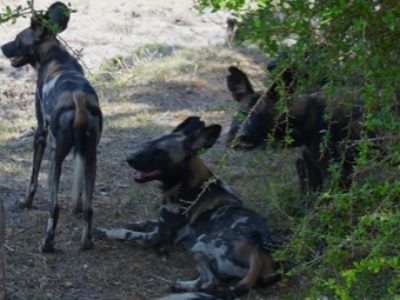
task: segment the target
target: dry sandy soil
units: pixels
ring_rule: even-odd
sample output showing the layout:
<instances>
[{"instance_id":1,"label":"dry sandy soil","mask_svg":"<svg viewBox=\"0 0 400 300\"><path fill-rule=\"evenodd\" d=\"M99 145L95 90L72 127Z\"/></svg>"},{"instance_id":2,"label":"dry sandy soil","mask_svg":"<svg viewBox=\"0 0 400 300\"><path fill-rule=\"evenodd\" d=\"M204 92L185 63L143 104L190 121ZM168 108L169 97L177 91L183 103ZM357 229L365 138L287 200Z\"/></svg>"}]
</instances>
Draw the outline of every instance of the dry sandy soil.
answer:
<instances>
[{"instance_id":1,"label":"dry sandy soil","mask_svg":"<svg viewBox=\"0 0 400 300\"><path fill-rule=\"evenodd\" d=\"M130 171L125 161L125 153L140 142L170 129L191 114L201 115L208 122L217 122L227 127L235 107L226 90L225 82L226 70L230 64L239 64L254 78L257 86L262 86L264 57L251 49L228 49L223 47L226 15L222 14L206 14L200 17L192 8L192 1L134 0L127 1L117 0L71 0L72 6L79 11L71 16L69 27L61 36L74 48L84 48L84 61L92 72L91 79L99 94L105 119L104 130L99 148L99 163L94 205L96 225L113 226L129 221L149 218L155 215L159 198L156 184L134 185L129 175ZM168 256L160 257L149 250L118 242L96 241L94 251L79 253L80 219L70 213L69 192L72 165L70 156L65 161L60 192L61 214L56 237L56 246L60 251L53 255L41 255L37 249L46 227L48 202L47 175L49 154L45 155L40 176L40 184L32 210L17 210L12 204L23 197L31 166L33 129L35 125L33 102L35 75L28 67L18 70L12 69L4 58L0 58L0 199L5 202L7 213L7 291L9 299L152 299L168 293L168 285L163 279L189 279L195 275L193 268L179 248ZM252 207L268 218L274 235L281 237L290 222L283 206L275 200L296 192L293 163L280 154L269 152L235 153L225 150L220 143L205 155L205 161ZM252 291L245 299L276 299L282 297L293 283L283 281L277 285ZM29 24L27 19L0 27L1 43L11 40L17 32ZM25 2L0 0L0 8L7 4L14 5ZM38 8L46 7L51 1L34 1Z\"/></svg>"},{"instance_id":2,"label":"dry sandy soil","mask_svg":"<svg viewBox=\"0 0 400 300\"><path fill-rule=\"evenodd\" d=\"M73 49L79 50L83 49L83 61L91 71L96 71L106 60L119 55L126 55L129 51L142 45L157 43L173 47L208 48L224 42L226 14L222 13L199 15L193 8L194 1L188 0L172 0L168 1L158 0L135 0L131 1L117 0L70 0L72 7L78 11L71 16L68 28L61 35ZM9 100L23 99L18 105L25 105L25 101L31 102L34 73L30 66L18 71L12 68L7 60L1 54L0 59L0 102L5 110L0 111L0 117L12 113L8 109ZM2 44L13 39L17 33L29 25L29 19L20 19L14 24L8 24L0 25L0 40ZM26 6L26 0L0 0L0 7L1 11L7 4L14 8L18 5ZM54 1L50 0L39 0L35 2L35 9L45 9ZM19 81L18 90L9 84L15 80Z\"/></svg>"}]
</instances>

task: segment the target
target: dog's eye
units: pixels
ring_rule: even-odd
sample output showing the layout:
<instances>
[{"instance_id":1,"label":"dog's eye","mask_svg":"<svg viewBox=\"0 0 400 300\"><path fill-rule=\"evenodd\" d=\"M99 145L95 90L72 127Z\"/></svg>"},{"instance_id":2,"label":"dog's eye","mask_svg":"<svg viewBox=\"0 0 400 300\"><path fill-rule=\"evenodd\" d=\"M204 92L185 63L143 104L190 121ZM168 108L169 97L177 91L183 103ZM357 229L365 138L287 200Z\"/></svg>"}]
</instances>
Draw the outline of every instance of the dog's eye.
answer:
<instances>
[{"instance_id":1,"label":"dog's eye","mask_svg":"<svg viewBox=\"0 0 400 300\"><path fill-rule=\"evenodd\" d=\"M22 42L20 36L17 36L15 40L15 44L18 46L21 45Z\"/></svg>"},{"instance_id":2,"label":"dog's eye","mask_svg":"<svg viewBox=\"0 0 400 300\"><path fill-rule=\"evenodd\" d=\"M167 154L165 150L161 149L155 149L153 153L153 154L156 159L163 160L167 157Z\"/></svg>"}]
</instances>

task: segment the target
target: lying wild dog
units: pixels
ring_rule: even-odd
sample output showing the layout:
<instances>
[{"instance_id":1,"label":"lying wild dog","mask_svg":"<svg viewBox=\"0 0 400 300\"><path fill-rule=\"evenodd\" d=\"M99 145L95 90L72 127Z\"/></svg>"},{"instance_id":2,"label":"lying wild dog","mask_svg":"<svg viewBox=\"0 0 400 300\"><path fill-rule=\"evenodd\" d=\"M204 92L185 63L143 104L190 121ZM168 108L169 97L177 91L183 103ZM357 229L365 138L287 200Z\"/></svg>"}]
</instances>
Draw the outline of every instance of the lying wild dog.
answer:
<instances>
[{"instance_id":1,"label":"lying wild dog","mask_svg":"<svg viewBox=\"0 0 400 300\"><path fill-rule=\"evenodd\" d=\"M29 64L37 70L38 74L35 103L36 107L37 127L34 139L34 151L32 172L25 199L18 204L22 207L30 208L36 191L39 171L48 136L52 152L51 168L49 174L50 202L50 214L47 227L47 233L40 251L47 252L54 251L54 236L59 214L58 193L62 164L65 158L72 148L74 149L75 165L72 190L73 206L74 213L82 210L82 204L81 195L83 183L85 181L85 194L83 208L84 225L80 249L84 250L92 248L91 230L92 208L92 201L96 172L96 151L102 129L102 115L99 105L98 98L93 88L84 76L83 71L77 60L71 56L57 38L57 33L66 29L69 19L69 9L62 2L56 2L48 8L46 13L37 14L32 17L30 27L20 32L14 40L2 46L2 50L5 56L11 60L11 65L17 68Z\"/></svg>"},{"instance_id":2,"label":"lying wild dog","mask_svg":"<svg viewBox=\"0 0 400 300\"><path fill-rule=\"evenodd\" d=\"M241 147L251 149L265 142L268 136L272 136L276 141L283 141L288 134L292 140L291 147L304 146L302 153L303 158L297 161L297 166L302 192L305 193L318 190L322 188L323 181L327 174L328 162L332 159L341 163L341 182L343 186L349 185L351 173L356 151L355 147L346 151L340 151L338 143L346 139L353 140L359 139L359 132L362 113L362 108L359 98L359 91L353 90L339 90L332 101L329 101L323 92L319 92L301 95L288 102L288 113L279 113L276 107L279 98L276 93L269 91L265 93L255 93L249 80L243 72L235 67L229 67L230 74L227 78L227 84L232 96L239 104L239 112L245 116L241 119L234 119L232 123L236 129L229 131L234 133L234 137L228 136L229 141L236 138ZM321 153L321 143L325 133L329 136ZM238 134L239 127L242 131Z\"/></svg>"},{"instance_id":3,"label":"lying wild dog","mask_svg":"<svg viewBox=\"0 0 400 300\"><path fill-rule=\"evenodd\" d=\"M246 292L257 283L261 283L275 279L274 264L270 252L273 242L270 231L262 218L252 210L245 208L242 202L219 180L215 179L212 173L204 164L198 156L199 151L212 147L220 135L221 127L217 125L206 126L198 117L189 117L171 132L144 144L142 149L128 156L128 163L133 169L133 177L136 182L142 183L154 180L161 180L163 197L158 220L133 223L125 228L111 229L95 228L95 235L112 239L127 240L139 245L150 247L159 252L164 252L173 244L182 244L195 265L200 277L191 281L176 281L174 288L186 291L206 290L214 293L220 282L236 278L241 280L222 293L218 297L232 296Z\"/></svg>"}]
</instances>

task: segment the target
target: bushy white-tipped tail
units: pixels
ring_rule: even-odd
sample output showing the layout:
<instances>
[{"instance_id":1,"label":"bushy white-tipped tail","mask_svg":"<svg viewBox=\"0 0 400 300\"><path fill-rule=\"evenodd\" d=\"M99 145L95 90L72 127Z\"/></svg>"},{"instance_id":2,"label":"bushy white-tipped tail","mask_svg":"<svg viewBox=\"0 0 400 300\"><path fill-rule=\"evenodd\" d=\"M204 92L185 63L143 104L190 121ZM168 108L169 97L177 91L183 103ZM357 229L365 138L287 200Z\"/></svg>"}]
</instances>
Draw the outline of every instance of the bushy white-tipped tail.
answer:
<instances>
[{"instance_id":1,"label":"bushy white-tipped tail","mask_svg":"<svg viewBox=\"0 0 400 300\"><path fill-rule=\"evenodd\" d=\"M82 210L82 201L81 197L83 184L84 174L84 169L85 163L84 159L80 153L76 152L74 159L73 181L72 188L72 194L73 210L74 212L78 212Z\"/></svg>"},{"instance_id":2,"label":"bushy white-tipped tail","mask_svg":"<svg viewBox=\"0 0 400 300\"><path fill-rule=\"evenodd\" d=\"M156 299L159 300L198 300L215 299L212 295L204 293L198 292L188 292L184 293L179 293L171 294L167 296L160 298Z\"/></svg>"}]
</instances>

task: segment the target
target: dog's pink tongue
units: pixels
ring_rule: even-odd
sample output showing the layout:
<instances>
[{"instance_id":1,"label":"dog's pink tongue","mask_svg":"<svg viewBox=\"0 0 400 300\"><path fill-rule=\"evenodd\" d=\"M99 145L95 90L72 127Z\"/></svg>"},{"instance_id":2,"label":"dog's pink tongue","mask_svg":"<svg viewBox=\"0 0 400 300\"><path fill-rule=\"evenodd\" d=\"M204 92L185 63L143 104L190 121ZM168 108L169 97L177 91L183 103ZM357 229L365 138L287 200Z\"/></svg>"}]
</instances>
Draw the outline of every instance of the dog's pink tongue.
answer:
<instances>
[{"instance_id":1,"label":"dog's pink tongue","mask_svg":"<svg viewBox=\"0 0 400 300\"><path fill-rule=\"evenodd\" d=\"M139 171L134 169L132 173L133 174L133 178L136 180L142 180L145 176L145 174Z\"/></svg>"}]
</instances>

